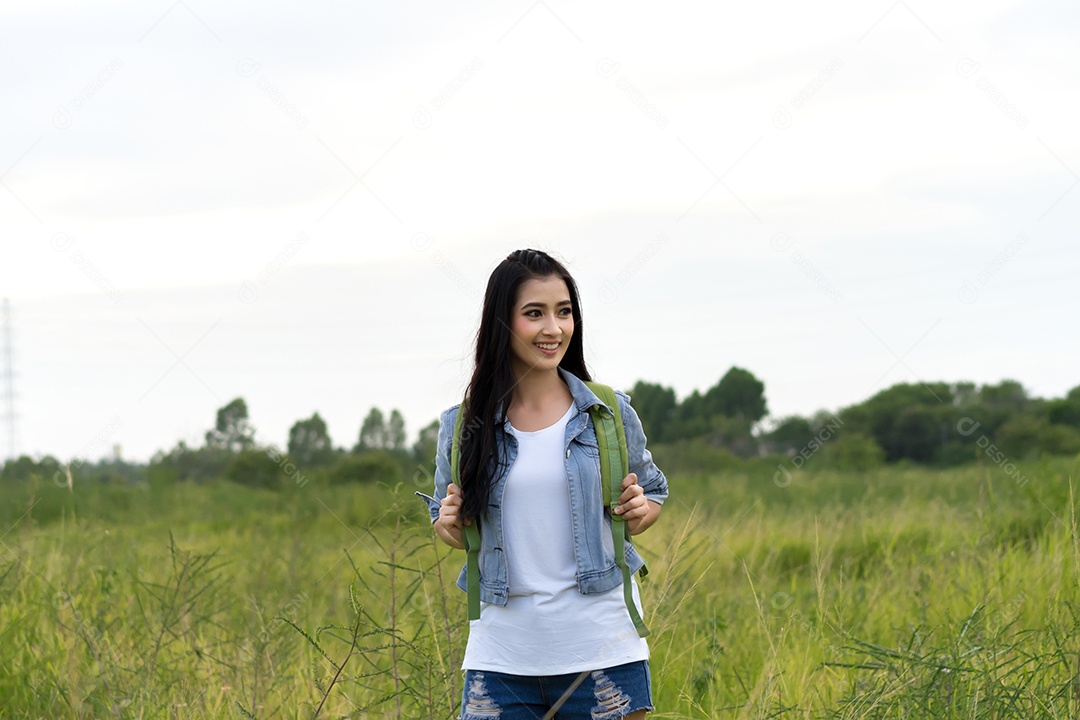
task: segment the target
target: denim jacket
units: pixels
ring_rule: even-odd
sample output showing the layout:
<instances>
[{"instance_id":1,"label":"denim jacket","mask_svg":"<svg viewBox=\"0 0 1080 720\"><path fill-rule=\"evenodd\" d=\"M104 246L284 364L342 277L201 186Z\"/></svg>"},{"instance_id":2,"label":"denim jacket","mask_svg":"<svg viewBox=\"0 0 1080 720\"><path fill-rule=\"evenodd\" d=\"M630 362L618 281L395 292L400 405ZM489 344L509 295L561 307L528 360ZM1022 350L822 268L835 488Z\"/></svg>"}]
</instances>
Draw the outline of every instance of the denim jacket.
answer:
<instances>
[{"instance_id":1,"label":"denim jacket","mask_svg":"<svg viewBox=\"0 0 1080 720\"><path fill-rule=\"evenodd\" d=\"M568 478L579 592L594 595L611 590L622 584L621 571L617 568L612 550L610 520L603 506L598 445L588 408L602 402L580 379L560 367L559 372L571 391L576 411L567 422L565 434L565 465ZM503 606L507 604L509 586L506 559L504 554L501 504L506 479L517 455L517 440L509 430L509 421L501 409L498 416L503 422L496 425L496 440L501 450L500 464L492 488L489 509L480 519L481 543L479 568L481 601ZM668 494L667 479L652 461L641 423L626 394L616 390L625 429L630 473L635 473L647 499L662 504ZM417 492L427 503L433 523L438 519L441 501L451 481L451 444L459 403L440 415L434 498ZM636 573L645 563L631 543L626 541L626 561L632 573ZM466 572L463 566L457 581L458 588L466 589Z\"/></svg>"}]
</instances>

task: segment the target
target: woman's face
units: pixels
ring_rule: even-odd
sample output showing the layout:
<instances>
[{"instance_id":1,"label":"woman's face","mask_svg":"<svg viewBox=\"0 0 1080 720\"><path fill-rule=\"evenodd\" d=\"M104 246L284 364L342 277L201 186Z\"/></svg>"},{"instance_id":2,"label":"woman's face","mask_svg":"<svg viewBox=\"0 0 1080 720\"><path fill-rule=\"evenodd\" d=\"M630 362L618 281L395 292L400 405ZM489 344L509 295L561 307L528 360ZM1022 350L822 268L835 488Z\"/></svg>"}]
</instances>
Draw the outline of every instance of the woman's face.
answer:
<instances>
[{"instance_id":1,"label":"woman's face","mask_svg":"<svg viewBox=\"0 0 1080 720\"><path fill-rule=\"evenodd\" d=\"M544 371L555 372L564 355L574 331L574 322L569 291L564 280L556 275L539 279L529 279L521 284L511 319L511 362L515 377L519 378L532 371Z\"/></svg>"}]
</instances>

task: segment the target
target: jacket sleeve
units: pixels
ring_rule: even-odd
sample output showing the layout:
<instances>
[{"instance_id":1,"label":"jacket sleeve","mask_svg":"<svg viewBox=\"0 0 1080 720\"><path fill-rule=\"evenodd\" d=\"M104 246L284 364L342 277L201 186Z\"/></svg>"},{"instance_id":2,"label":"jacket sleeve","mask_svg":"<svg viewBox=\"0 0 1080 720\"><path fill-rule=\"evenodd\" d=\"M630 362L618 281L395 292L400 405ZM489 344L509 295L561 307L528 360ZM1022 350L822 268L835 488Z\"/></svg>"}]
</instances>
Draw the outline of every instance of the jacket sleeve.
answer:
<instances>
[{"instance_id":1,"label":"jacket sleeve","mask_svg":"<svg viewBox=\"0 0 1080 720\"><path fill-rule=\"evenodd\" d=\"M432 524L439 518L442 499L446 496L448 486L451 481L451 461L452 437L457 415L460 405L456 405L441 413L435 461L434 496L429 496L419 492L415 493L427 503Z\"/></svg>"},{"instance_id":2,"label":"jacket sleeve","mask_svg":"<svg viewBox=\"0 0 1080 720\"><path fill-rule=\"evenodd\" d=\"M665 476L652 460L652 456L646 445L646 437L639 417L630 404L630 397L617 389L616 394L620 406L627 444L629 471L635 473L647 499L662 504L668 496L668 483Z\"/></svg>"}]
</instances>

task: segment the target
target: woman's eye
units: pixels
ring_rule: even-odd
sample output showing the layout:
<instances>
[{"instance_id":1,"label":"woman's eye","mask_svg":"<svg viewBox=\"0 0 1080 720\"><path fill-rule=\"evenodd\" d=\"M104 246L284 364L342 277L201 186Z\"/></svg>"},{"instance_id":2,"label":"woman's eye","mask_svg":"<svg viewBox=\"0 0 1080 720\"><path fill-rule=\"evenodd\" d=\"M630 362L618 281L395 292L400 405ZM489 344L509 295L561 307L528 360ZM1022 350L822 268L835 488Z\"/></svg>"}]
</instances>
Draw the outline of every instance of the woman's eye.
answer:
<instances>
[{"instance_id":1,"label":"woman's eye","mask_svg":"<svg viewBox=\"0 0 1080 720\"><path fill-rule=\"evenodd\" d=\"M525 312L525 317L536 318L541 316L541 311L533 309ZM572 308L561 308L560 311L560 315L564 316L568 316L572 315Z\"/></svg>"}]
</instances>

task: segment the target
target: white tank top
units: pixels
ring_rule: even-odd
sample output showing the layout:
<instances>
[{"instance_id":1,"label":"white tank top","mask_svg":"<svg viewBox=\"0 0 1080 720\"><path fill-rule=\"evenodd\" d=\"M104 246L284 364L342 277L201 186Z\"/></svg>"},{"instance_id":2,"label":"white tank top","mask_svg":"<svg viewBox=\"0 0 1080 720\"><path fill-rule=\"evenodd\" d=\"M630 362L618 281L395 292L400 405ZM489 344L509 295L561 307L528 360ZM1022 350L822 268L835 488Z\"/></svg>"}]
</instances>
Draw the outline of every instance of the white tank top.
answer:
<instances>
[{"instance_id":1,"label":"white tank top","mask_svg":"<svg viewBox=\"0 0 1080 720\"><path fill-rule=\"evenodd\" d=\"M553 675L605 668L650 657L647 642L638 636L625 604L621 585L606 593L586 595L578 591L568 480L565 463L565 427L575 408L573 404L559 421L544 429L526 433L510 427L518 442L518 454L507 478L502 503L504 544L510 593L505 607L482 602L480 619L472 621L462 669L485 670L520 675ZM637 585L633 582L633 598L641 611ZM605 533L606 544L611 548L611 533ZM599 515L595 522L605 522Z\"/></svg>"}]
</instances>

